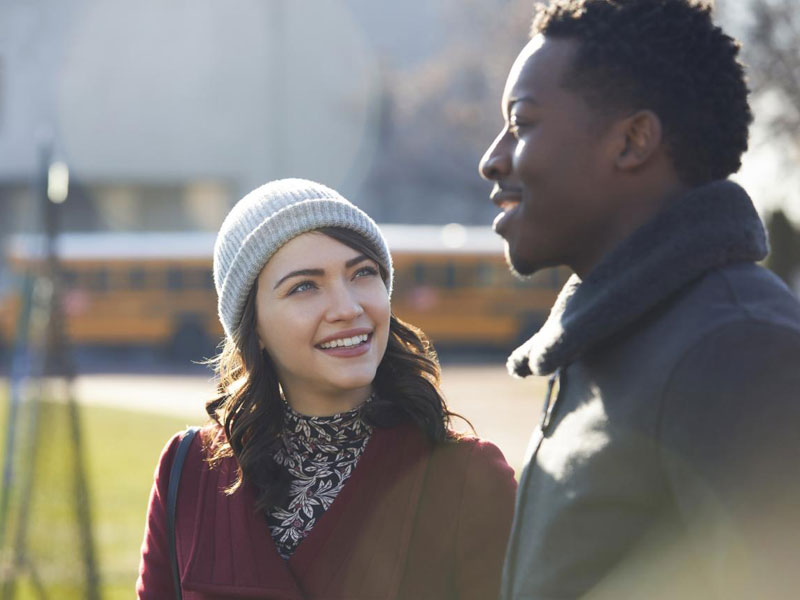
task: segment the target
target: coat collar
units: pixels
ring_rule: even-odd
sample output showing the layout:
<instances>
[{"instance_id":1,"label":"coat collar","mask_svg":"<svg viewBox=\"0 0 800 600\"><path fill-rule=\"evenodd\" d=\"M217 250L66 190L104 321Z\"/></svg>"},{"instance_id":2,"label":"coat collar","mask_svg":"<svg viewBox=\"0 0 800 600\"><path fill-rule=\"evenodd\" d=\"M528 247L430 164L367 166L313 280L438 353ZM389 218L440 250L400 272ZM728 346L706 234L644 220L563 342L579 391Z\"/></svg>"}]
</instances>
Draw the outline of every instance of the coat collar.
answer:
<instances>
[{"instance_id":1,"label":"coat collar","mask_svg":"<svg viewBox=\"0 0 800 600\"><path fill-rule=\"evenodd\" d=\"M767 255L766 233L749 197L741 187L731 181L718 181L692 190L677 200L631 235L605 257L582 281L575 274L565 283L542 329L509 356L508 368L511 373L520 377L549 374L575 360L586 350L629 325L690 282L712 269L733 263L759 261Z\"/></svg>"},{"instance_id":2,"label":"coat collar","mask_svg":"<svg viewBox=\"0 0 800 600\"><path fill-rule=\"evenodd\" d=\"M298 600L327 597L348 597L393 598L399 587L431 447L419 432L409 425L388 429L376 428L355 470L332 504L287 562L278 555L265 519L254 511L255 493L246 485L229 497L222 491L236 473L232 461L215 470L207 470L200 485L192 547L182 582L184 589L229 597Z\"/></svg>"}]
</instances>

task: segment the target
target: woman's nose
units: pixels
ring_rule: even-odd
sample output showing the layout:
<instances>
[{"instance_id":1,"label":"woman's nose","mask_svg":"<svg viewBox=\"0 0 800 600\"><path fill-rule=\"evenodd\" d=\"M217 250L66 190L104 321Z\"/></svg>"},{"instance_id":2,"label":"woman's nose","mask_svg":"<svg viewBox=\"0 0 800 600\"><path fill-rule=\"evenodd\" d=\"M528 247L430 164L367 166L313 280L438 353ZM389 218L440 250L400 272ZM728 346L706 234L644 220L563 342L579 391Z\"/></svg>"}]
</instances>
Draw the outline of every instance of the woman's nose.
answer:
<instances>
[{"instance_id":1,"label":"woman's nose","mask_svg":"<svg viewBox=\"0 0 800 600\"><path fill-rule=\"evenodd\" d=\"M330 303L327 314L328 320L333 321L347 321L352 320L364 313L364 309L358 296L346 285L341 285L332 290L330 298Z\"/></svg>"},{"instance_id":2,"label":"woman's nose","mask_svg":"<svg viewBox=\"0 0 800 600\"><path fill-rule=\"evenodd\" d=\"M497 137L486 151L481 159L479 163L479 173L483 178L491 181L495 181L508 176L511 170L511 154L507 146L505 131L504 129Z\"/></svg>"}]
</instances>

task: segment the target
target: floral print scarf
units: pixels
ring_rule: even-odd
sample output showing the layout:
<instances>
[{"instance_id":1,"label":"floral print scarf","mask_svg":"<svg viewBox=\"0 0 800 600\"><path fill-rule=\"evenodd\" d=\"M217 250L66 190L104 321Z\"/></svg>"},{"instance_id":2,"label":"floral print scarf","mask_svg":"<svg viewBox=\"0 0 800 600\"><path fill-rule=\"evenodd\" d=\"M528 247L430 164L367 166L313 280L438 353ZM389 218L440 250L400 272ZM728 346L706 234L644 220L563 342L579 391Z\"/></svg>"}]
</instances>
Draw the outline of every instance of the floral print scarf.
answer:
<instances>
[{"instance_id":1,"label":"floral print scarf","mask_svg":"<svg viewBox=\"0 0 800 600\"><path fill-rule=\"evenodd\" d=\"M282 443L275 455L276 463L286 469L292 478L287 503L273 508L266 516L273 540L280 555L287 560L312 529L319 518L330 506L354 470L364 450L372 432L372 428L361 420L359 407L347 412L323 417L312 417L299 414L286 404L285 410Z\"/></svg>"}]
</instances>

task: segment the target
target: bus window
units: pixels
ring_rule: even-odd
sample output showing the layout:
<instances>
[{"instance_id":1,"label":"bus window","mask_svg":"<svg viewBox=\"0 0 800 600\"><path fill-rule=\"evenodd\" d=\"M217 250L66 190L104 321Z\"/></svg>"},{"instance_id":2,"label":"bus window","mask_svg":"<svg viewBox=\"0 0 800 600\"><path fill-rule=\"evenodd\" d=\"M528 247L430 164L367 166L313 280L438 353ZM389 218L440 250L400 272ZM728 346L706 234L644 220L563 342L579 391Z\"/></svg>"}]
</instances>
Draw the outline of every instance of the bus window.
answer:
<instances>
[{"instance_id":1,"label":"bus window","mask_svg":"<svg viewBox=\"0 0 800 600\"><path fill-rule=\"evenodd\" d=\"M508 266L503 263L494 263L492 266L492 281L491 285L502 287L525 287L526 283L522 281L510 271Z\"/></svg>"},{"instance_id":2,"label":"bus window","mask_svg":"<svg viewBox=\"0 0 800 600\"><path fill-rule=\"evenodd\" d=\"M174 291L178 291L184 288L183 274L180 268L172 267L167 270L167 289Z\"/></svg>"},{"instance_id":3,"label":"bus window","mask_svg":"<svg viewBox=\"0 0 800 600\"><path fill-rule=\"evenodd\" d=\"M140 290L145 288L146 277L146 273L144 267L133 267L129 272L129 280L131 289Z\"/></svg>"},{"instance_id":4,"label":"bus window","mask_svg":"<svg viewBox=\"0 0 800 600\"><path fill-rule=\"evenodd\" d=\"M420 262L414 264L414 283L418 285L423 285L426 281L427 271L425 263L418 263Z\"/></svg>"},{"instance_id":5,"label":"bus window","mask_svg":"<svg viewBox=\"0 0 800 600\"><path fill-rule=\"evenodd\" d=\"M455 287L456 283L456 267L452 262L448 262L443 269L443 283L446 288L451 289Z\"/></svg>"},{"instance_id":6,"label":"bus window","mask_svg":"<svg viewBox=\"0 0 800 600\"><path fill-rule=\"evenodd\" d=\"M435 287L444 287L453 288L455 280L455 268L452 262L448 262L444 264L437 263L427 264L420 262L414 264L414 279L416 285L429 285Z\"/></svg>"},{"instance_id":7,"label":"bus window","mask_svg":"<svg viewBox=\"0 0 800 600\"><path fill-rule=\"evenodd\" d=\"M406 289L412 287L414 284L414 272L412 267L407 265L399 264L395 266L394 273L394 284L397 289Z\"/></svg>"},{"instance_id":8,"label":"bus window","mask_svg":"<svg viewBox=\"0 0 800 600\"><path fill-rule=\"evenodd\" d=\"M205 269L193 268L188 268L183 273L183 284L186 289L201 290L208 289L208 279L209 271ZM213 279L212 281L212 288L213 286Z\"/></svg>"},{"instance_id":9,"label":"bus window","mask_svg":"<svg viewBox=\"0 0 800 600\"><path fill-rule=\"evenodd\" d=\"M107 269L101 268L94 270L85 272L82 278L87 288L90 290L98 292L103 292L108 290L109 277Z\"/></svg>"},{"instance_id":10,"label":"bus window","mask_svg":"<svg viewBox=\"0 0 800 600\"><path fill-rule=\"evenodd\" d=\"M485 262L479 262L476 267L475 282L478 287L487 287L494 284L494 267L491 263Z\"/></svg>"},{"instance_id":11,"label":"bus window","mask_svg":"<svg viewBox=\"0 0 800 600\"><path fill-rule=\"evenodd\" d=\"M129 288L129 277L126 269L114 265L109 271L108 288L109 289L117 290Z\"/></svg>"},{"instance_id":12,"label":"bus window","mask_svg":"<svg viewBox=\"0 0 800 600\"><path fill-rule=\"evenodd\" d=\"M76 271L72 269L62 269L61 273L62 277L62 283L65 289L73 289L77 287L78 281L78 275Z\"/></svg>"},{"instance_id":13,"label":"bus window","mask_svg":"<svg viewBox=\"0 0 800 600\"><path fill-rule=\"evenodd\" d=\"M480 259L476 259L470 262L466 262L462 261L457 264L457 272L456 283L458 287L480 288L493 286L497 278L495 275L495 266L490 262Z\"/></svg>"}]
</instances>

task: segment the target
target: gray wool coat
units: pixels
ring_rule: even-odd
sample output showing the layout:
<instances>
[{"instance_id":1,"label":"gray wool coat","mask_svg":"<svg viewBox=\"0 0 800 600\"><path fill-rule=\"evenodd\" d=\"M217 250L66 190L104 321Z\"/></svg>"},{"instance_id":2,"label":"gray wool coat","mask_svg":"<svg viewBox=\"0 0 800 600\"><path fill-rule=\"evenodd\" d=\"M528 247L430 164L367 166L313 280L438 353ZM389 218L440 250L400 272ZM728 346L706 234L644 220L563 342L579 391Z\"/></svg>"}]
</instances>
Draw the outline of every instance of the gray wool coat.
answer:
<instances>
[{"instance_id":1,"label":"gray wool coat","mask_svg":"<svg viewBox=\"0 0 800 600\"><path fill-rule=\"evenodd\" d=\"M746 193L733 182L716 182L690 192L628 238L582 281L574 276L564 287L544 327L509 358L509 369L518 376L551 374L551 392L541 423L535 429L519 488L516 514L504 567L503 600L704 598L800 598L800 303L779 279L755 263L767 254L764 230Z\"/></svg>"}]
</instances>

